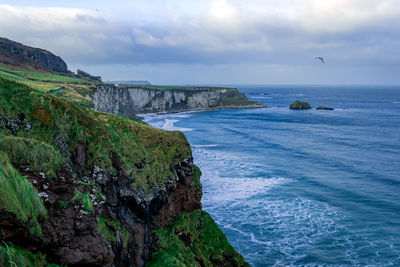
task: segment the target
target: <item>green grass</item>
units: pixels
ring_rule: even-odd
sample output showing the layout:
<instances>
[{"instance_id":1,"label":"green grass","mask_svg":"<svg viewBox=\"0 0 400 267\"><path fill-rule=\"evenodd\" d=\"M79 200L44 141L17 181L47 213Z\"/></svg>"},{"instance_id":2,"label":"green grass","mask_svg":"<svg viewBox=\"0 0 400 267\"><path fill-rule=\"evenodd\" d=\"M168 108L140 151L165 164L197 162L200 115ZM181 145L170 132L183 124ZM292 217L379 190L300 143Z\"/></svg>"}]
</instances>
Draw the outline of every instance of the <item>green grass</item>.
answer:
<instances>
[{"instance_id":1,"label":"green grass","mask_svg":"<svg viewBox=\"0 0 400 267\"><path fill-rule=\"evenodd\" d=\"M83 192L83 193L79 191L75 188L74 190L74 194L73 196L69 202L74 203L76 203L84 206L84 207L88 212L92 212L93 210L93 203L89 196L89 193L87 192ZM65 204L64 202L63 204Z\"/></svg>"},{"instance_id":2,"label":"green grass","mask_svg":"<svg viewBox=\"0 0 400 267\"><path fill-rule=\"evenodd\" d=\"M43 172L47 178L54 178L56 175L55 171L62 166L65 160L58 151L55 150L52 146L37 140L11 136L0 136L0 151L7 152L9 158L13 165L22 168L28 168L36 173Z\"/></svg>"},{"instance_id":3,"label":"green grass","mask_svg":"<svg viewBox=\"0 0 400 267\"><path fill-rule=\"evenodd\" d=\"M25 70L16 70L12 69L2 66L0 66L0 71L12 73L19 76L36 81L45 82L67 83L76 83L80 84L87 83L89 82L86 80L81 79L73 77L66 76L65 74L61 74L46 72L27 71Z\"/></svg>"},{"instance_id":4,"label":"green grass","mask_svg":"<svg viewBox=\"0 0 400 267\"><path fill-rule=\"evenodd\" d=\"M202 186L201 181L200 183L200 178L202 174L201 170L195 165L194 166L194 173L192 179L191 185L196 188L201 188Z\"/></svg>"},{"instance_id":5,"label":"green grass","mask_svg":"<svg viewBox=\"0 0 400 267\"><path fill-rule=\"evenodd\" d=\"M248 100L240 97L225 97L223 98L222 99L222 104L225 106L248 106L257 104L257 102Z\"/></svg>"},{"instance_id":6,"label":"green grass","mask_svg":"<svg viewBox=\"0 0 400 267\"><path fill-rule=\"evenodd\" d=\"M228 242L226 237L207 213L200 210L196 210L190 213L183 213L179 215L178 219L166 227L155 231L158 241L159 250L153 253L152 257L146 266L231 266L249 266L241 255L237 253L234 249Z\"/></svg>"},{"instance_id":7,"label":"green grass","mask_svg":"<svg viewBox=\"0 0 400 267\"><path fill-rule=\"evenodd\" d=\"M17 171L11 164L6 153L0 151L0 209L13 213L20 221L27 222L31 225L30 229L30 233L41 237L41 228L39 222L39 218L43 218L48 214L36 190L28 180Z\"/></svg>"},{"instance_id":8,"label":"green grass","mask_svg":"<svg viewBox=\"0 0 400 267\"><path fill-rule=\"evenodd\" d=\"M29 251L20 248L11 244L7 244L3 242L0 245L0 266L9 267L38 267L42 266L51 267L56 267L60 265L46 263L46 256L40 253L34 254Z\"/></svg>"},{"instance_id":9,"label":"green grass","mask_svg":"<svg viewBox=\"0 0 400 267\"><path fill-rule=\"evenodd\" d=\"M113 220L106 218L102 217L98 217L99 222L97 226L97 230L105 237L109 244L114 244L118 242L117 236L121 241L124 248L126 248L128 244L128 242L132 240L132 237L130 232L117 220Z\"/></svg>"},{"instance_id":10,"label":"green grass","mask_svg":"<svg viewBox=\"0 0 400 267\"><path fill-rule=\"evenodd\" d=\"M22 113L31 123L32 127L30 131L20 130L16 135L23 138L33 138L58 150L54 144L59 136L67 136L68 149L69 153L75 150L79 143L85 144L86 151L85 174L89 175L92 168L96 165L103 169L108 169L112 172L116 173L109 156L111 152L117 153L124 167L126 174L132 178L132 186L145 192L165 186L164 181L173 177L169 166L174 162L178 162L191 155L191 149L184 135L179 132L169 132L157 129L137 121L108 114L95 112L72 103L47 94L40 93L20 84L0 78L0 117L7 119L15 118ZM0 134L12 135L10 131L0 128ZM136 165L144 163L144 168L137 168Z\"/></svg>"},{"instance_id":11,"label":"green grass","mask_svg":"<svg viewBox=\"0 0 400 267\"><path fill-rule=\"evenodd\" d=\"M122 84L117 87L124 88L140 88L149 89L168 90L179 89L188 90L192 90L211 89L226 89L226 87L222 87L204 86L189 86L191 85L185 86L180 86L156 85L136 85L126 84Z\"/></svg>"},{"instance_id":12,"label":"green grass","mask_svg":"<svg viewBox=\"0 0 400 267\"><path fill-rule=\"evenodd\" d=\"M39 91L57 95L58 96L75 102L83 106L93 108L93 102L85 98L87 96L92 94L92 92L96 85L100 83L96 81L83 79L72 76L72 74L67 74L44 72L11 69L0 65L0 78L11 80L24 84L34 89ZM66 89L61 89L63 87Z\"/></svg>"}]
</instances>

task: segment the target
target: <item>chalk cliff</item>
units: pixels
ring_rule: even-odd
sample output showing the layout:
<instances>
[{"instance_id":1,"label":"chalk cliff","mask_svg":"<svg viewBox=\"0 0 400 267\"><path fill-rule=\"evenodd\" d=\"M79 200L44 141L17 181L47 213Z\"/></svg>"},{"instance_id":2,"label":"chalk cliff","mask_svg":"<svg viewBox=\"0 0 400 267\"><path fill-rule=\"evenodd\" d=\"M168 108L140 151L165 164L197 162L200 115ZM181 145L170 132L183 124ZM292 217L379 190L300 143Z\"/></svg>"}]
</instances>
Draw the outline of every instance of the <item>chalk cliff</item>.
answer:
<instances>
[{"instance_id":1,"label":"chalk cliff","mask_svg":"<svg viewBox=\"0 0 400 267\"><path fill-rule=\"evenodd\" d=\"M265 107L261 104L253 101L249 101L244 94L239 93L236 88L202 87L167 87L145 86L116 86L108 84L101 84L94 90L93 99L94 104L97 111L105 112L124 116L128 117L132 117L139 113L154 113L177 112L192 110L200 110L230 108L248 108Z\"/></svg>"}]
</instances>

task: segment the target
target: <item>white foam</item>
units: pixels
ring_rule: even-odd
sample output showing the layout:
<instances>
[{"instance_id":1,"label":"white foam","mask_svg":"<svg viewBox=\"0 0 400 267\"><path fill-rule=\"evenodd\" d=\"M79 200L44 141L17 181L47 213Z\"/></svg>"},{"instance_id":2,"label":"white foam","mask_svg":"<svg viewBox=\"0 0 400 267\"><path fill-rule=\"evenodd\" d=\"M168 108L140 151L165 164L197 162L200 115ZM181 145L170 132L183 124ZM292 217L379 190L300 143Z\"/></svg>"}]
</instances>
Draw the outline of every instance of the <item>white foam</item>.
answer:
<instances>
[{"instance_id":1,"label":"white foam","mask_svg":"<svg viewBox=\"0 0 400 267\"><path fill-rule=\"evenodd\" d=\"M170 117L179 118L188 118L193 117L193 114L191 114L195 112L185 112L183 113L178 113L170 114Z\"/></svg>"},{"instance_id":2,"label":"white foam","mask_svg":"<svg viewBox=\"0 0 400 267\"><path fill-rule=\"evenodd\" d=\"M183 132L191 131L194 130L190 128L176 127L174 124L180 120L169 119L165 119L163 126L161 128L165 130L172 131L179 131Z\"/></svg>"},{"instance_id":3,"label":"white foam","mask_svg":"<svg viewBox=\"0 0 400 267\"><path fill-rule=\"evenodd\" d=\"M248 98L259 99L272 99L272 97L270 96L251 96Z\"/></svg>"},{"instance_id":4,"label":"white foam","mask_svg":"<svg viewBox=\"0 0 400 267\"><path fill-rule=\"evenodd\" d=\"M268 245L268 246L272 244L272 242L269 242L261 241L255 238L254 234L252 233L251 232L250 237L252 242L264 245Z\"/></svg>"},{"instance_id":5,"label":"white foam","mask_svg":"<svg viewBox=\"0 0 400 267\"><path fill-rule=\"evenodd\" d=\"M248 199L253 197L259 194L264 194L273 188L279 185L289 182L291 180L284 178L280 177L268 178L261 177L249 178L242 178L238 177L234 178L224 178L217 176L211 175L206 172L203 175L203 180L206 187L210 189L210 192L205 193L203 202L219 203L217 205L223 205L223 202L229 202Z\"/></svg>"},{"instance_id":6,"label":"white foam","mask_svg":"<svg viewBox=\"0 0 400 267\"><path fill-rule=\"evenodd\" d=\"M204 148L215 147L219 146L216 144L209 144L205 145L191 145L192 147L199 148Z\"/></svg>"}]
</instances>

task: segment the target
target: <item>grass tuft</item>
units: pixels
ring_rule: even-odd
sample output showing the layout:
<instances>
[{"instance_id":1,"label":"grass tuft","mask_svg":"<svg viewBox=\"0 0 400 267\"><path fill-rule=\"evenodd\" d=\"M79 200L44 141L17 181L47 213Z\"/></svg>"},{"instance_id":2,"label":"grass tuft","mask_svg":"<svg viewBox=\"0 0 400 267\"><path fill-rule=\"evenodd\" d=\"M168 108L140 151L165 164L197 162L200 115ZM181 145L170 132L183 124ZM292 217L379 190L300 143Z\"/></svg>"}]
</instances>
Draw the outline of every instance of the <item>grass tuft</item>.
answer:
<instances>
[{"instance_id":1,"label":"grass tuft","mask_svg":"<svg viewBox=\"0 0 400 267\"><path fill-rule=\"evenodd\" d=\"M16 246L2 242L0 245L0 266L19 267L36 267L40 266L53 267L57 267L60 265L46 263L46 256L40 253L34 254L27 250L22 249Z\"/></svg>"},{"instance_id":2,"label":"grass tuft","mask_svg":"<svg viewBox=\"0 0 400 267\"><path fill-rule=\"evenodd\" d=\"M16 170L11 164L7 156L4 152L0 152L0 209L13 213L17 218L23 222L29 222L31 226L30 230L33 235L41 236L41 228L38 220L46 216L47 212L36 190L29 181Z\"/></svg>"},{"instance_id":3,"label":"grass tuft","mask_svg":"<svg viewBox=\"0 0 400 267\"><path fill-rule=\"evenodd\" d=\"M6 152L11 162L15 166L19 166L19 168L28 168L32 171L37 172L43 172L49 178L54 178L56 175L55 171L63 165L64 160L60 153L51 146L38 140L11 136L0 137L0 151Z\"/></svg>"},{"instance_id":4,"label":"grass tuft","mask_svg":"<svg viewBox=\"0 0 400 267\"><path fill-rule=\"evenodd\" d=\"M122 243L123 247L126 248L128 243L132 238L131 234L119 221L106 218L102 217L98 217L99 222L97 228L97 229L106 239L109 243L110 244L115 244L118 240L119 239Z\"/></svg>"},{"instance_id":5,"label":"grass tuft","mask_svg":"<svg viewBox=\"0 0 400 267\"><path fill-rule=\"evenodd\" d=\"M82 193L75 188L73 197L71 198L70 202L73 203L77 203L84 206L84 207L87 211L92 212L93 210L93 203L89 196L89 193L87 192Z\"/></svg>"}]
</instances>

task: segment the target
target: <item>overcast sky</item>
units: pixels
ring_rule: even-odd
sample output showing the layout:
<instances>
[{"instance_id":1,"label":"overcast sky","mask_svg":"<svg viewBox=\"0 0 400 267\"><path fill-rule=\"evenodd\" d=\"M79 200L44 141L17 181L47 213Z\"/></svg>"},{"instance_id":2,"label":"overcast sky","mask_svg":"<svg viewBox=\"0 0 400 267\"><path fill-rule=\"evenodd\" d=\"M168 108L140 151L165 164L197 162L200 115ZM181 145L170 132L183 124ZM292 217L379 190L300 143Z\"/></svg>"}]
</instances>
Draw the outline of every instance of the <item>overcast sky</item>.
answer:
<instances>
[{"instance_id":1,"label":"overcast sky","mask_svg":"<svg viewBox=\"0 0 400 267\"><path fill-rule=\"evenodd\" d=\"M157 84L374 84L400 84L400 0L203 0L190 1L186 0L102 0L69 1L57 0L49 1L31 0L2 0L0 4L0 36L29 45L46 49L62 57L73 71L79 68L103 77L103 80L147 80ZM326 63L315 60L316 56L325 57Z\"/></svg>"}]
</instances>

